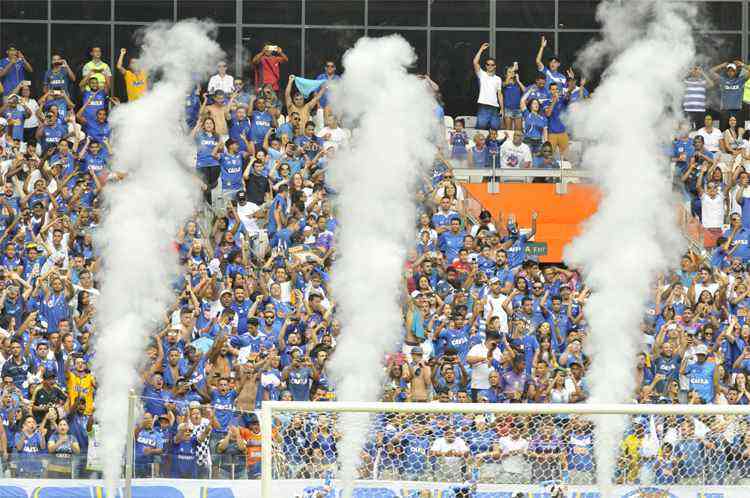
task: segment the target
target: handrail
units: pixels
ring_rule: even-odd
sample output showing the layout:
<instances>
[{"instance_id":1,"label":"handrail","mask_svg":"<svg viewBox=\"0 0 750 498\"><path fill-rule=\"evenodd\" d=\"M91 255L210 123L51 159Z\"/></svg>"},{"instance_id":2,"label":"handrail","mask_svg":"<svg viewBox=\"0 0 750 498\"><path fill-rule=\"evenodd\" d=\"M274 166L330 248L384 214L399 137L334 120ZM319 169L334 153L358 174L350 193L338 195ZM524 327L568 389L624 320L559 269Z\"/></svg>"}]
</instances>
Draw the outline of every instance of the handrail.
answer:
<instances>
[{"instance_id":1,"label":"handrail","mask_svg":"<svg viewBox=\"0 0 750 498\"><path fill-rule=\"evenodd\" d=\"M552 169L538 169L532 168L528 169L512 168L499 168L495 169L493 174L493 168L453 168L454 176L469 179L478 177L487 178L499 177L508 178L533 178L537 177L548 178L572 179L577 178L592 178L593 174L590 170L582 169L562 169L558 168Z\"/></svg>"}]
</instances>

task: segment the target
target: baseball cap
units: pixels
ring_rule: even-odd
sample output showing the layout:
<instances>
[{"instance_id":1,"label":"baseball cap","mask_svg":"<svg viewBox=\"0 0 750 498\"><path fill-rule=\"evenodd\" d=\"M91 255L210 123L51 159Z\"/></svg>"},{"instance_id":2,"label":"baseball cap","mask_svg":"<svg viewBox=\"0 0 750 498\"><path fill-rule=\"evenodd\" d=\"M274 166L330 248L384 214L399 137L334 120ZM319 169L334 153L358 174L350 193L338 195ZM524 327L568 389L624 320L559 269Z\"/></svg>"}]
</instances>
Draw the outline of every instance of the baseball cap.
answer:
<instances>
[{"instance_id":1,"label":"baseball cap","mask_svg":"<svg viewBox=\"0 0 750 498\"><path fill-rule=\"evenodd\" d=\"M7 126L7 120L4 118L0 117L0 126Z\"/></svg>"},{"instance_id":2,"label":"baseball cap","mask_svg":"<svg viewBox=\"0 0 750 498\"><path fill-rule=\"evenodd\" d=\"M423 350L420 346L416 346L411 349L411 354L423 354Z\"/></svg>"},{"instance_id":3,"label":"baseball cap","mask_svg":"<svg viewBox=\"0 0 750 498\"><path fill-rule=\"evenodd\" d=\"M214 95L225 95L225 92L221 89L216 89L213 94Z\"/></svg>"},{"instance_id":4,"label":"baseball cap","mask_svg":"<svg viewBox=\"0 0 750 498\"><path fill-rule=\"evenodd\" d=\"M229 289L225 289L220 292L220 296L222 296L227 293L231 295L232 293L233 292Z\"/></svg>"},{"instance_id":5,"label":"baseball cap","mask_svg":"<svg viewBox=\"0 0 750 498\"><path fill-rule=\"evenodd\" d=\"M697 356L698 354L707 355L708 353L708 349L704 344L700 344L696 349L696 352Z\"/></svg>"},{"instance_id":6,"label":"baseball cap","mask_svg":"<svg viewBox=\"0 0 750 498\"><path fill-rule=\"evenodd\" d=\"M52 379L57 377L56 373L50 370L45 370L44 374L43 375L43 379Z\"/></svg>"},{"instance_id":7,"label":"baseball cap","mask_svg":"<svg viewBox=\"0 0 750 498\"><path fill-rule=\"evenodd\" d=\"M497 277L491 277L489 281L490 284L499 283L501 282L499 278Z\"/></svg>"},{"instance_id":8,"label":"baseball cap","mask_svg":"<svg viewBox=\"0 0 750 498\"><path fill-rule=\"evenodd\" d=\"M245 200L246 198L246 193L243 191L239 191L236 195L236 200L240 201L241 200Z\"/></svg>"},{"instance_id":9,"label":"baseball cap","mask_svg":"<svg viewBox=\"0 0 750 498\"><path fill-rule=\"evenodd\" d=\"M727 69L732 69L736 70L737 68L736 64L732 63L731 63L727 65Z\"/></svg>"}]
</instances>

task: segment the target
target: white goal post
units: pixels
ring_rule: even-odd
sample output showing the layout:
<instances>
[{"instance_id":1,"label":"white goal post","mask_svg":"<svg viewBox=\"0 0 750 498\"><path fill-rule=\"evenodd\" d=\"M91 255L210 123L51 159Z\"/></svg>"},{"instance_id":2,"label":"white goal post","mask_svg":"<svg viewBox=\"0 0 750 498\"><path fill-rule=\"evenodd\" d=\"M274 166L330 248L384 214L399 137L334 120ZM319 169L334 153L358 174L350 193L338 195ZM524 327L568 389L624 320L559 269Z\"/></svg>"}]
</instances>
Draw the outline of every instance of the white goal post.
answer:
<instances>
[{"instance_id":1,"label":"white goal post","mask_svg":"<svg viewBox=\"0 0 750 498\"><path fill-rule=\"evenodd\" d=\"M298 475L290 475L287 469L309 462L299 462L313 452L295 451L294 442L287 434L292 425L305 423L306 430L315 432L320 416L346 439L346 431L364 431L374 440L373 425L389 423L395 425L387 434L409 433L412 427L428 427L425 445L434 445L436 439L448 432L459 437L476 433L472 420L480 421L490 434L489 448L471 449L459 463L441 473L432 469L415 479L412 473L396 470L376 472L368 471L356 477L355 487L388 487L395 490L393 496L433 496L429 494L407 494L406 488L420 489L478 482L479 490L538 491L540 485L557 482L591 491L600 489L590 462L588 468L571 463L566 455L576 455L563 447L572 443L573 434L580 434L586 423L590 447L598 428L620 419L626 430L605 449L613 453L617 467L611 481L603 485L632 489L666 489L683 488L685 493L672 496L696 496L694 489L708 490L715 486L735 492L724 492L723 497L750 496L750 406L740 405L604 404L543 404L324 402L266 402L262 404L260 421L262 442L261 497L300 496L304 487L320 485L323 480L321 472L314 470ZM522 427L524 437L531 442L523 456L527 480L515 482L502 469L502 456L493 455L494 437L502 438L501 427ZM533 448L535 438L547 430L559 440L561 461L555 459L554 466ZM380 430L378 441L370 443L370 451L394 451L396 457L381 460L391 462L404 453L404 448L386 447ZM359 428L336 427L337 420L344 414L358 414ZM338 472L339 462L329 462L326 475ZM695 448L700 448L701 469L693 460ZM663 496L659 494L628 494L624 491L616 496ZM431 458L441 454L433 451L436 446L427 446ZM295 453L294 459L284 454L290 449ZM440 426L445 432L428 430ZM488 472L479 474L485 464ZM403 437L396 442L405 445ZM596 460L591 453L588 462Z\"/></svg>"}]
</instances>

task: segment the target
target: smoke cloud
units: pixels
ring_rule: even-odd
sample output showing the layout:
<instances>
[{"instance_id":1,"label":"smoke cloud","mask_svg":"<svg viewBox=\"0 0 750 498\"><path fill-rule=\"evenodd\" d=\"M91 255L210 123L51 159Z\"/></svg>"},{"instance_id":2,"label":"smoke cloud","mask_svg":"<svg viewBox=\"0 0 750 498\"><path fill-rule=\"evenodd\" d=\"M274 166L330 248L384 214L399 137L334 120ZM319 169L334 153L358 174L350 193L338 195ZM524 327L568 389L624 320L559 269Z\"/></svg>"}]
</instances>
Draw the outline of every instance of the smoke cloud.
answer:
<instances>
[{"instance_id":1,"label":"smoke cloud","mask_svg":"<svg viewBox=\"0 0 750 498\"><path fill-rule=\"evenodd\" d=\"M197 202L199 189L190 172L194 167L189 157L195 148L184 130L184 98L195 87L195 77L204 77L222 55L219 45L210 38L213 25L190 20L173 25L155 24L144 32L139 67L153 75L158 70L162 75L149 92L136 101L116 108L111 116L115 168L128 174L123 182L108 186L105 192L106 206L103 223L97 234L97 242L102 251L101 292L98 303L98 333L94 366L98 382L96 408L101 427L104 474L110 497L120 473L123 452L130 429L126 423L128 390L139 387L138 369L148 337L174 297L171 285L178 271L177 255L172 246L173 237L180 224L191 214Z\"/></svg>"},{"instance_id":2,"label":"smoke cloud","mask_svg":"<svg viewBox=\"0 0 750 498\"><path fill-rule=\"evenodd\" d=\"M587 346L593 360L588 376L591 403L620 403L631 399L635 388L634 366L642 339L640 328L644 307L650 296L650 286L659 272L676 263L684 244L676 225L674 205L666 168L668 161L664 151L678 123L683 91L682 80L695 54L691 27L694 11L684 4L654 0L621 2L612 0L601 4L597 15L603 26L602 39L586 48L579 56L579 64L587 73L608 62L600 85L589 100L580 104L570 115L570 125L576 138L587 143L582 163L593 170L603 196L598 211L588 222L583 233L566 249L565 260L582 270L593 292L585 308L591 331ZM613 474L616 450L626 422L625 418L605 417L597 423L598 482L601 486L610 483Z\"/></svg>"},{"instance_id":3,"label":"smoke cloud","mask_svg":"<svg viewBox=\"0 0 750 498\"><path fill-rule=\"evenodd\" d=\"M435 101L422 81L406 71L416 60L415 51L402 37L396 35L377 39L362 38L343 57L345 71L341 80L330 90L334 108L343 115L344 122L357 127L351 148L338 151L329 168L329 179L338 193L337 206L340 229L337 235L340 254L332 272L332 290L337 302L337 316L341 319L343 331L330 364L331 373L336 385L337 398L342 401L378 401L384 378L382 362L385 353L397 347L403 328L399 297L402 291L402 272L407 250L414 245L414 222L416 214L414 187L420 172L425 171L434 158L435 148L430 139L433 135ZM367 428L367 421L352 415L340 421L344 430L339 459L343 464L342 477L348 493Z\"/></svg>"}]
</instances>

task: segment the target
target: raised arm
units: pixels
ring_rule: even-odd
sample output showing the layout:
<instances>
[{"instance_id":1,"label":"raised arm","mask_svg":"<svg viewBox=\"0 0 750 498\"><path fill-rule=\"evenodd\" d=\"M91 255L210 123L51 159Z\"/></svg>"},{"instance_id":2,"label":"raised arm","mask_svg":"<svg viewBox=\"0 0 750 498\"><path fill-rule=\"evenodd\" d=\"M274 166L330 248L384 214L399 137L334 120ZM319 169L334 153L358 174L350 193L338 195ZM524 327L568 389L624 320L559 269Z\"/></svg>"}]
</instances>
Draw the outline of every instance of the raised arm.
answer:
<instances>
[{"instance_id":1,"label":"raised arm","mask_svg":"<svg viewBox=\"0 0 750 498\"><path fill-rule=\"evenodd\" d=\"M118 59L116 64L116 68L124 77L126 73L126 71L123 65L125 54L126 56L127 49L125 48L121 48L120 51Z\"/></svg>"},{"instance_id":2,"label":"raised arm","mask_svg":"<svg viewBox=\"0 0 750 498\"><path fill-rule=\"evenodd\" d=\"M539 71L544 71L544 65L542 61L543 52L546 47L547 43L546 36L542 35L539 48L536 57L535 62L537 67Z\"/></svg>"},{"instance_id":3,"label":"raised arm","mask_svg":"<svg viewBox=\"0 0 750 498\"><path fill-rule=\"evenodd\" d=\"M480 47L476 53L473 59L473 64L474 70L477 74L481 71L480 62L481 57L483 52L490 46L489 43L485 42Z\"/></svg>"}]
</instances>

